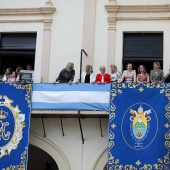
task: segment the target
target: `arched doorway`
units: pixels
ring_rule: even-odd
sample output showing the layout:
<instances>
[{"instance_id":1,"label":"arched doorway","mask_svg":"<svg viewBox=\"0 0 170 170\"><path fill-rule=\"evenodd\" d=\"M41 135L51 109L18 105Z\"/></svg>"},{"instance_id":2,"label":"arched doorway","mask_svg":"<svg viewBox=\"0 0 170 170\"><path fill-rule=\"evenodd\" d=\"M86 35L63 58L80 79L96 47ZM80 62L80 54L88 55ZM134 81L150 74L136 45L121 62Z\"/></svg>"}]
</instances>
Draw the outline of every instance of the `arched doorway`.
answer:
<instances>
[{"instance_id":1,"label":"arched doorway","mask_svg":"<svg viewBox=\"0 0 170 170\"><path fill-rule=\"evenodd\" d=\"M96 170L107 170L107 163L108 159L107 161L108 157L108 150L106 147L104 151L103 149L103 151L99 156L95 163L93 168L91 169Z\"/></svg>"},{"instance_id":2,"label":"arched doorway","mask_svg":"<svg viewBox=\"0 0 170 170\"><path fill-rule=\"evenodd\" d=\"M29 145L29 150L28 154L29 152L28 159L28 170L35 170L33 169L40 170L59 170L57 165L53 158L46 152L39 148L33 145Z\"/></svg>"},{"instance_id":3,"label":"arched doorway","mask_svg":"<svg viewBox=\"0 0 170 170\"><path fill-rule=\"evenodd\" d=\"M32 133L30 133L30 138L29 142L30 144L35 146L39 148L49 154L54 160L57 164L59 170L70 170L70 166L68 161L66 157L60 148L56 145L47 139L40 136L36 134Z\"/></svg>"}]
</instances>

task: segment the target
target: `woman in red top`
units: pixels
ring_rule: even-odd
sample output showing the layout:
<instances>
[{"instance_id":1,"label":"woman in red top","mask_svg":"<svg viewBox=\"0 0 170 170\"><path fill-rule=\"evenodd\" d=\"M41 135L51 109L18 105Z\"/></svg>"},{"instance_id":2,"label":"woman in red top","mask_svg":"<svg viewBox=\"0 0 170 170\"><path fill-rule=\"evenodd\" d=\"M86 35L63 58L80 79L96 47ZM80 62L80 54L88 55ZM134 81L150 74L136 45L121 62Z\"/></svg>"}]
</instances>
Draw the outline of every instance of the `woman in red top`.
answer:
<instances>
[{"instance_id":1,"label":"woman in red top","mask_svg":"<svg viewBox=\"0 0 170 170\"><path fill-rule=\"evenodd\" d=\"M110 75L106 73L105 72L106 68L105 70L105 66L101 66L100 68L99 66L99 69L101 73L96 75L95 83L100 83L98 84L103 83L110 83L111 82Z\"/></svg>"},{"instance_id":2,"label":"woman in red top","mask_svg":"<svg viewBox=\"0 0 170 170\"><path fill-rule=\"evenodd\" d=\"M138 68L137 82L140 83L149 83L150 79L149 81L149 75L150 74L146 73L146 69L145 69L144 65L140 65Z\"/></svg>"}]
</instances>

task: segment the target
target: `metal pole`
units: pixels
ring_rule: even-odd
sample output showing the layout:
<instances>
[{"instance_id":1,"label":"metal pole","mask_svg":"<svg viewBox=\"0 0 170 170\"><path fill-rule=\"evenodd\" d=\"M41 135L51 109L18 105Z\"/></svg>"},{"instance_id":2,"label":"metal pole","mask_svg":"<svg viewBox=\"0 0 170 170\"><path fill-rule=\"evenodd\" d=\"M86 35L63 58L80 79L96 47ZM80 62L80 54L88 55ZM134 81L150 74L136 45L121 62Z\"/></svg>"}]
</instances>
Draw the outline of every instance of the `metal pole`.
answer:
<instances>
[{"instance_id":1,"label":"metal pole","mask_svg":"<svg viewBox=\"0 0 170 170\"><path fill-rule=\"evenodd\" d=\"M64 131L63 127L62 116L60 114L60 119L62 131L63 137L64 135Z\"/></svg>"},{"instance_id":2,"label":"metal pole","mask_svg":"<svg viewBox=\"0 0 170 170\"><path fill-rule=\"evenodd\" d=\"M82 57L83 53L87 56L88 56L84 49L81 49L80 62L80 75L79 79L81 83L81 79L82 67Z\"/></svg>"},{"instance_id":3,"label":"metal pole","mask_svg":"<svg viewBox=\"0 0 170 170\"><path fill-rule=\"evenodd\" d=\"M41 114L43 128L44 136L46 138L45 126L44 123L43 116Z\"/></svg>"},{"instance_id":4,"label":"metal pole","mask_svg":"<svg viewBox=\"0 0 170 170\"><path fill-rule=\"evenodd\" d=\"M100 116L99 115L99 120L101 133L101 137L103 137L102 130L102 125Z\"/></svg>"},{"instance_id":5,"label":"metal pole","mask_svg":"<svg viewBox=\"0 0 170 170\"><path fill-rule=\"evenodd\" d=\"M80 111L78 111L78 116L80 129L82 140L82 144L84 144L84 140L82 128L80 117Z\"/></svg>"}]
</instances>

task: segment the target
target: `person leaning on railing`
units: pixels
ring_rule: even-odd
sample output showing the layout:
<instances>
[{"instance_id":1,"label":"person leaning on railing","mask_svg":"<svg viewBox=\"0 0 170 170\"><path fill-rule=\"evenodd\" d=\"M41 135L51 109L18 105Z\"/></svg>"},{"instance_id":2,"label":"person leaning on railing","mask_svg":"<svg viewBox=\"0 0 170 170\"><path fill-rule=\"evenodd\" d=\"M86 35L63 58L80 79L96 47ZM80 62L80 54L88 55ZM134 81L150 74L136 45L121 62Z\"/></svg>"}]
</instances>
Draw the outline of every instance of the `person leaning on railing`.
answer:
<instances>
[{"instance_id":1,"label":"person leaning on railing","mask_svg":"<svg viewBox=\"0 0 170 170\"><path fill-rule=\"evenodd\" d=\"M86 65L86 68L84 72L82 72L81 77L81 83L94 83L95 81L95 74L93 72L93 67L90 65ZM75 83L80 83L80 79L77 79L79 80Z\"/></svg>"},{"instance_id":2,"label":"person leaning on railing","mask_svg":"<svg viewBox=\"0 0 170 170\"><path fill-rule=\"evenodd\" d=\"M154 62L153 65L153 70L150 71L150 79L151 83L155 84L156 83L162 83L163 82L164 74L162 70L161 69L160 63L158 62Z\"/></svg>"},{"instance_id":3,"label":"person leaning on railing","mask_svg":"<svg viewBox=\"0 0 170 170\"><path fill-rule=\"evenodd\" d=\"M110 75L106 73L105 74L106 69L105 66L100 66L99 69L101 73L96 75L95 83L101 84L100 83L102 84L103 83L110 83L111 82L110 77Z\"/></svg>"},{"instance_id":4,"label":"person leaning on railing","mask_svg":"<svg viewBox=\"0 0 170 170\"><path fill-rule=\"evenodd\" d=\"M55 82L54 83L54 84L58 82L59 83L67 83L72 84L72 83L74 79L75 74L74 65L73 63L69 62L65 68L60 71L62 72L60 72L58 77L57 77Z\"/></svg>"},{"instance_id":5,"label":"person leaning on railing","mask_svg":"<svg viewBox=\"0 0 170 170\"><path fill-rule=\"evenodd\" d=\"M147 73L144 65L140 65L138 68L137 81L139 83L143 83L141 84L145 83L149 83L150 79L149 78L149 74Z\"/></svg>"},{"instance_id":6,"label":"person leaning on railing","mask_svg":"<svg viewBox=\"0 0 170 170\"><path fill-rule=\"evenodd\" d=\"M136 83L136 71L131 69L133 68L131 67L133 67L131 63L129 63L126 65L126 69L128 70L124 70L121 78L120 83L124 82L127 83Z\"/></svg>"},{"instance_id":7,"label":"person leaning on railing","mask_svg":"<svg viewBox=\"0 0 170 170\"><path fill-rule=\"evenodd\" d=\"M110 65L111 72L110 76L112 84L113 83L119 83L121 79L121 74L118 70L117 72L117 66L115 64L111 64L113 65Z\"/></svg>"}]
</instances>

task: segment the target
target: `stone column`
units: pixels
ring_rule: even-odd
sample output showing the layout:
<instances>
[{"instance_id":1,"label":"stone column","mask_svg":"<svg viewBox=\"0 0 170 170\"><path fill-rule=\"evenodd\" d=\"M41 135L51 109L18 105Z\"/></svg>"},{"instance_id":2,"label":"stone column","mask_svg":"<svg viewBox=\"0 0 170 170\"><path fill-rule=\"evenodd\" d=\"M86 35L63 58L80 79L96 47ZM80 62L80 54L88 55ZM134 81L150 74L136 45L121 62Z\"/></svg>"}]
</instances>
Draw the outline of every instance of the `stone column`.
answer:
<instances>
[{"instance_id":1,"label":"stone column","mask_svg":"<svg viewBox=\"0 0 170 170\"><path fill-rule=\"evenodd\" d=\"M42 8L44 14L44 18L43 23L44 23L43 38L42 50L41 67L41 82L46 83L48 82L49 72L49 68L50 52L51 35L51 28L52 18L52 14L55 10L55 8L52 9L54 10L51 10L52 4L51 0L47 0L46 4L44 8Z\"/></svg>"},{"instance_id":2,"label":"stone column","mask_svg":"<svg viewBox=\"0 0 170 170\"><path fill-rule=\"evenodd\" d=\"M84 10L83 27L83 33L82 44L82 48L87 52L88 56L83 55L83 61L82 68L84 71L85 66L88 64L93 65L94 51L94 43L95 29L95 25L96 7L96 0L85 0L84 3Z\"/></svg>"},{"instance_id":3,"label":"stone column","mask_svg":"<svg viewBox=\"0 0 170 170\"><path fill-rule=\"evenodd\" d=\"M110 65L115 63L115 46L116 30L116 14L118 10L119 6L115 5L112 5L113 4L116 2L114 0L110 0L110 3L111 5L107 5L105 7L109 15L108 18L108 40L107 57L107 70L110 70Z\"/></svg>"}]
</instances>

